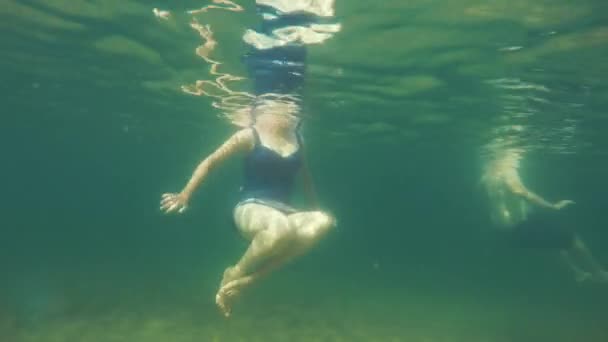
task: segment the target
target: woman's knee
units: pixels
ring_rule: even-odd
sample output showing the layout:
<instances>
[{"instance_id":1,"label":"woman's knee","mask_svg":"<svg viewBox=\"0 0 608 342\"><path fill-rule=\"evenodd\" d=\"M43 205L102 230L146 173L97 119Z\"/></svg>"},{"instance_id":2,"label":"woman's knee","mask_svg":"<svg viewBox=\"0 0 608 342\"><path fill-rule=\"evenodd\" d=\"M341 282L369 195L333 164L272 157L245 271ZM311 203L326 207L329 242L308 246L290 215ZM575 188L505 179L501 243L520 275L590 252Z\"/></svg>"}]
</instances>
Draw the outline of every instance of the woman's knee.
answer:
<instances>
[{"instance_id":1,"label":"woman's knee","mask_svg":"<svg viewBox=\"0 0 608 342\"><path fill-rule=\"evenodd\" d=\"M321 211L318 211L310 213L310 217L308 222L298 230L299 236L306 238L316 238L329 232L336 225L336 221L334 217L327 213Z\"/></svg>"},{"instance_id":2,"label":"woman's knee","mask_svg":"<svg viewBox=\"0 0 608 342\"><path fill-rule=\"evenodd\" d=\"M336 220L334 216L328 213L319 211L315 212L316 218L316 220L320 223L318 224L326 229L330 229L336 225Z\"/></svg>"}]
</instances>

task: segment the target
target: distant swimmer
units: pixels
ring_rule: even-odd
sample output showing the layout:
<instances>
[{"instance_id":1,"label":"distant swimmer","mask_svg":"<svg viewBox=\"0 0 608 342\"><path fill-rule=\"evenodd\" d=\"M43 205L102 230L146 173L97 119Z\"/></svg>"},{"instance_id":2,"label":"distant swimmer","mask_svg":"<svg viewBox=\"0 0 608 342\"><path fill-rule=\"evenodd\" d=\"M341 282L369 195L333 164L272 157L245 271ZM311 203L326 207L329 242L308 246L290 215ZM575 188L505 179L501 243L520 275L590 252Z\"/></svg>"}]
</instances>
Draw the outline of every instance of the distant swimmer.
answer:
<instances>
[{"instance_id":1,"label":"distant swimmer","mask_svg":"<svg viewBox=\"0 0 608 342\"><path fill-rule=\"evenodd\" d=\"M291 260L306 253L320 241L336 224L335 217L317 208L315 194L305 156L304 141L300 131L302 121L300 91L303 85L306 68L306 48L302 40L281 41L285 37L273 35L285 27L300 27L304 33L316 22L318 6L308 12L306 6L297 6L292 13L291 7L300 1L280 2L281 8L274 7L272 1L258 1L258 11L263 17L262 29L257 34L250 30L244 39L250 48L243 60L253 81L254 90L248 107L229 110L224 116L241 128L211 154L202 160L181 192L162 194L161 209L166 213L181 213L185 211L192 195L210 173L230 157L240 155L244 157L244 177L238 202L233 213L235 225L242 236L251 241L249 247L239 261L225 269L216 297L216 304L225 316L230 316L235 299L243 290ZM291 198L298 178L301 179L313 208L307 211L293 208ZM194 24L195 28L207 42L213 41L210 28ZM220 63L210 59L209 55L216 43L204 52L196 51L203 58L214 65L212 71L216 72ZM229 93L231 99L241 95L230 91L219 77L214 86ZM195 95L207 95L204 86L210 82L199 82L197 88L188 92ZM262 47L247 39L253 35L268 44ZM215 3L229 4L228 0Z\"/></svg>"},{"instance_id":2,"label":"distant swimmer","mask_svg":"<svg viewBox=\"0 0 608 342\"><path fill-rule=\"evenodd\" d=\"M528 189L523 183L518 172L519 166L523 151L516 148L509 148L496 152L492 157L487 158L482 180L489 198L492 211L491 216L497 227L506 233L515 246L523 247L556 250L560 252L566 264L574 273L577 281L589 281L608 282L608 274L594 258L584 242L572 228L556 212L574 204L572 200L563 200L553 203L546 200Z\"/></svg>"}]
</instances>

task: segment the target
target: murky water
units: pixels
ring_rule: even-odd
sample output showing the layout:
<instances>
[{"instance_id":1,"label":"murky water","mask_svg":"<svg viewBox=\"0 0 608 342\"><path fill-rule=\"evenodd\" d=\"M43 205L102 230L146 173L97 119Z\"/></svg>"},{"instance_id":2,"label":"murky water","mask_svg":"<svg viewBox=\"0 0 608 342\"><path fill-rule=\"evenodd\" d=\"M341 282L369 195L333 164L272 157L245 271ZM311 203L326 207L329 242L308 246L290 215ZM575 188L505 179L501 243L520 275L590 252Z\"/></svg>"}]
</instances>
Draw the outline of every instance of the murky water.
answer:
<instances>
[{"instance_id":1,"label":"murky water","mask_svg":"<svg viewBox=\"0 0 608 342\"><path fill-rule=\"evenodd\" d=\"M157 210L160 193L179 190L197 162L233 132L210 97L188 95L181 87L210 79L210 64L194 51L205 41L189 25L192 16L186 12L210 4L194 0L171 4L159 1L3 0L0 10L0 71L3 109L0 144L4 156L0 258L0 340L5 341L470 341L605 341L608 337L608 284L577 283L553 253L511 248L493 234L485 194L480 184L483 159L499 147L525 150L520 172L527 185L550 200L573 199L577 203L565 213L600 261L608 265L605 205L608 109L608 4L604 1L386 1L336 0L335 20L342 28L324 43L310 45L302 108L312 168L323 207L336 214L340 226L310 254L243 295L230 320L224 320L216 310L213 297L223 269L238 258L247 245L234 230L230 217L240 182L240 162L230 160L197 194L187 215L167 218ZM212 11L196 15L200 23L212 27L217 44L213 56L227 75L247 76L241 57L246 50L242 34L258 22L253 1L239 2L244 11ZM152 8L171 10L171 21L155 17ZM236 91L250 91L250 80L231 83Z\"/></svg>"}]
</instances>

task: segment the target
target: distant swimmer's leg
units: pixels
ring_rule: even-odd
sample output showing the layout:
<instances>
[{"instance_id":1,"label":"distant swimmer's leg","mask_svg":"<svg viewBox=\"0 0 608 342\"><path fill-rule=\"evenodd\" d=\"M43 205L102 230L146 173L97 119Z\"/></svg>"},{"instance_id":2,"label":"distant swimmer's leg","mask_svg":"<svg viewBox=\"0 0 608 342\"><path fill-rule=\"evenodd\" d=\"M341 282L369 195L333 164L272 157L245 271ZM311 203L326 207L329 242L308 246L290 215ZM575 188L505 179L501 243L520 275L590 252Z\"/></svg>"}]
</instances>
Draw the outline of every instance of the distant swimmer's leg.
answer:
<instances>
[{"instance_id":1,"label":"distant swimmer's leg","mask_svg":"<svg viewBox=\"0 0 608 342\"><path fill-rule=\"evenodd\" d=\"M264 268L266 264L279 255L289 246L294 237L293 231L290 226L286 215L275 209L259 204L251 203L238 206L235 211L235 220L242 234L252 240L250 245L237 264L226 269L216 297L216 303L226 317L230 315L231 307L230 299L237 296L241 285L249 284L259 277L248 277ZM232 282L242 278L241 282L234 283L229 287L225 287Z\"/></svg>"},{"instance_id":2,"label":"distant swimmer's leg","mask_svg":"<svg viewBox=\"0 0 608 342\"><path fill-rule=\"evenodd\" d=\"M579 270L587 270L582 272L590 274L590 276L586 276L581 280L591 280L606 283L608 283L608 272L596 261L591 252L582 239L576 235L572 248L567 252L571 261L577 260L575 262L583 267L578 267Z\"/></svg>"},{"instance_id":3,"label":"distant swimmer's leg","mask_svg":"<svg viewBox=\"0 0 608 342\"><path fill-rule=\"evenodd\" d=\"M573 272L576 282L585 282L591 278L591 273L584 270L580 267L577 264L573 259L568 250L561 250L560 254L564 262L567 266L569 270Z\"/></svg>"}]
</instances>

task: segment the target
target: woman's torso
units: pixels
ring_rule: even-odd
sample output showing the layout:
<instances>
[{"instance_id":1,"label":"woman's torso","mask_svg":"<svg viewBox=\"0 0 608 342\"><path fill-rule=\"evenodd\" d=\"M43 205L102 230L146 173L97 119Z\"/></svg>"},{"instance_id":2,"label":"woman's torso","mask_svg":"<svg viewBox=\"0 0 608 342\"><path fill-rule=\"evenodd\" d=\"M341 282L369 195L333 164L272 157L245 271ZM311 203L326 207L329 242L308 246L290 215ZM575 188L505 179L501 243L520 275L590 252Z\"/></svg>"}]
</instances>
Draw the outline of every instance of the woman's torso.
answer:
<instances>
[{"instance_id":1,"label":"woman's torso","mask_svg":"<svg viewBox=\"0 0 608 342\"><path fill-rule=\"evenodd\" d=\"M490 200L491 212L491 217L493 221L498 227L505 228L511 228L526 220L530 209L526 200L518 196L510 190L509 182L514 181L508 177L515 177L507 172L499 172L485 177L485 185Z\"/></svg>"},{"instance_id":2,"label":"woman's torso","mask_svg":"<svg viewBox=\"0 0 608 342\"><path fill-rule=\"evenodd\" d=\"M255 198L256 199L276 201L288 204L295 184L295 178L302 163L301 140L297 134L293 142L286 143L285 146L273 146L266 142L264 144L257 129L252 126L252 132L254 140L253 148L246 156L244 164L244 182L241 192L241 199L243 200Z\"/></svg>"}]
</instances>

